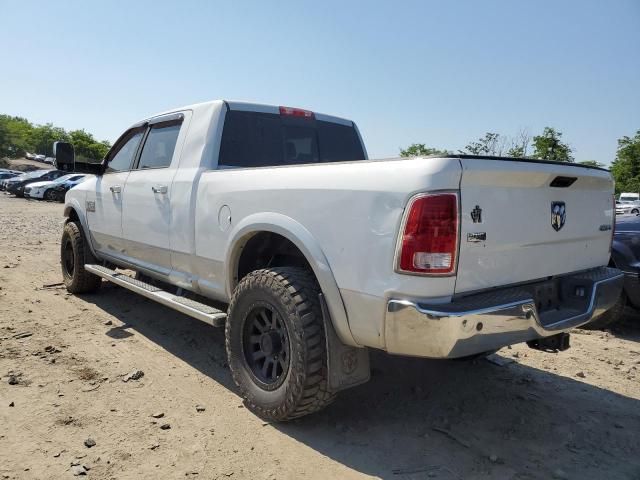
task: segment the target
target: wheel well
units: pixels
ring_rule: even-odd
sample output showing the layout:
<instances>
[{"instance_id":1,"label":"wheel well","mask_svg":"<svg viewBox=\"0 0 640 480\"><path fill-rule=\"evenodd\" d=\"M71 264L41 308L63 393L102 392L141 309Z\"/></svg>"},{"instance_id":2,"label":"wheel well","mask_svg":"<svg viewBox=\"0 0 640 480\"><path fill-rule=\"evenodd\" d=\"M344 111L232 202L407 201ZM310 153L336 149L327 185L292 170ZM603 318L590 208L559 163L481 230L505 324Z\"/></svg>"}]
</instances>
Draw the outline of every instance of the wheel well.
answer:
<instances>
[{"instance_id":1,"label":"wheel well","mask_svg":"<svg viewBox=\"0 0 640 480\"><path fill-rule=\"evenodd\" d=\"M304 255L293 242L281 235L271 232L260 232L255 234L247 240L243 247L239 258L235 281L238 282L245 276L252 271L264 268L280 266L294 266L303 267L313 271L309 263Z\"/></svg>"},{"instance_id":2,"label":"wheel well","mask_svg":"<svg viewBox=\"0 0 640 480\"><path fill-rule=\"evenodd\" d=\"M78 221L79 219L79 217L75 209L71 208L68 213L67 216L67 221Z\"/></svg>"}]
</instances>

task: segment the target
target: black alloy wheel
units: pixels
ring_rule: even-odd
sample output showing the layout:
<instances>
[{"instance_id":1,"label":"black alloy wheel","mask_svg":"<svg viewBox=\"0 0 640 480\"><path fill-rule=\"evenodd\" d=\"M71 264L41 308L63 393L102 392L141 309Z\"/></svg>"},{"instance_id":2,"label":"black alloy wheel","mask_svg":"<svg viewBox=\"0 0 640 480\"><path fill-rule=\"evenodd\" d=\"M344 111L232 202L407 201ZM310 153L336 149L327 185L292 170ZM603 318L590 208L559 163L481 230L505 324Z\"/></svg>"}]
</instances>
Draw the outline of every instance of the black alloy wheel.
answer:
<instances>
[{"instance_id":1,"label":"black alloy wheel","mask_svg":"<svg viewBox=\"0 0 640 480\"><path fill-rule=\"evenodd\" d=\"M251 373L257 383L267 390L271 390L281 385L289 369L289 335L285 324L276 310L272 305L265 302L253 308L245 319L243 330L243 348L244 358Z\"/></svg>"}]
</instances>

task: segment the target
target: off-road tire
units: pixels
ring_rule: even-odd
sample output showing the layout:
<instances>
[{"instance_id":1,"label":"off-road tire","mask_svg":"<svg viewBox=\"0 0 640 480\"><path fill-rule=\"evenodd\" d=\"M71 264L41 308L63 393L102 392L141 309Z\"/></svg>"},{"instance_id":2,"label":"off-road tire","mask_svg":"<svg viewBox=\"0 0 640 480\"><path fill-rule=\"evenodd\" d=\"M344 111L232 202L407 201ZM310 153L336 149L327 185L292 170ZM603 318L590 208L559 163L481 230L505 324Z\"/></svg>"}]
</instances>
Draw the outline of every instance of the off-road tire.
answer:
<instances>
[{"instance_id":1,"label":"off-road tire","mask_svg":"<svg viewBox=\"0 0 640 480\"><path fill-rule=\"evenodd\" d=\"M326 342L319 296L320 290L312 273L305 269L296 267L275 267L251 272L236 287L229 306L225 332L227 357L233 378L249 408L263 418L275 421L284 421L304 416L319 411L331 403L336 396L328 390ZM272 390L265 389L256 382L244 354L243 340L245 321L255 306L267 302L285 323L289 341L288 370L281 384Z\"/></svg>"},{"instance_id":2,"label":"off-road tire","mask_svg":"<svg viewBox=\"0 0 640 480\"><path fill-rule=\"evenodd\" d=\"M87 263L96 263L96 258L92 255L81 228L76 222L69 222L65 224L61 241L61 266L64 284L68 291L73 294L94 292L99 289L102 282L101 278L85 270L84 265ZM72 260L72 268L69 268L69 260Z\"/></svg>"},{"instance_id":3,"label":"off-road tire","mask_svg":"<svg viewBox=\"0 0 640 480\"><path fill-rule=\"evenodd\" d=\"M615 323L619 322L622 318L624 314L625 308L628 302L626 294L623 291L614 305L607 311L588 324L581 328L592 330L600 330L608 327Z\"/></svg>"}]
</instances>

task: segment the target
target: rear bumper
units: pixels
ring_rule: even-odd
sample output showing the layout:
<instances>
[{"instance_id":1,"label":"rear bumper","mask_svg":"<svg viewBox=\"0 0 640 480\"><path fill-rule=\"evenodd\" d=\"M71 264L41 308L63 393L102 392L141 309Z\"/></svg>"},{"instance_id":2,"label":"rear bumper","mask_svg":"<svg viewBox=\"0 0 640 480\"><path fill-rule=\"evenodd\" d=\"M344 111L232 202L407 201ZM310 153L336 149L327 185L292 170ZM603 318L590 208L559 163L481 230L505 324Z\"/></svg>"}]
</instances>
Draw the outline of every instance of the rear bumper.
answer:
<instances>
[{"instance_id":1,"label":"rear bumper","mask_svg":"<svg viewBox=\"0 0 640 480\"><path fill-rule=\"evenodd\" d=\"M539 311L535 296L536 284L502 289L465 297L447 304L435 305L404 299L392 299L388 301L385 322L385 334L386 350L391 353L432 358L457 358L493 350L509 345L554 335L586 324L613 306L622 291L624 274L616 269L602 267L591 270L558 278L558 284L561 300L559 306L550 311Z\"/></svg>"},{"instance_id":2,"label":"rear bumper","mask_svg":"<svg viewBox=\"0 0 640 480\"><path fill-rule=\"evenodd\" d=\"M637 271L624 271L624 290L631 305L636 309L640 308L640 273Z\"/></svg>"}]
</instances>

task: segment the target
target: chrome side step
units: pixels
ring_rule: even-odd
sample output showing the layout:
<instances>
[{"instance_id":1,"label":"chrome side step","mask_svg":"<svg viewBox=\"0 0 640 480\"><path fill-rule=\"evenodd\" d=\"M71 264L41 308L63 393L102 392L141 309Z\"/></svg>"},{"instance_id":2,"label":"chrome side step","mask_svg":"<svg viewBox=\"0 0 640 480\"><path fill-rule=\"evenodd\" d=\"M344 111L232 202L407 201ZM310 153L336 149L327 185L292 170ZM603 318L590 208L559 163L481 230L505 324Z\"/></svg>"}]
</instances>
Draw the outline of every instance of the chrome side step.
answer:
<instances>
[{"instance_id":1,"label":"chrome side step","mask_svg":"<svg viewBox=\"0 0 640 480\"><path fill-rule=\"evenodd\" d=\"M85 269L89 272L168 307L209 324L213 326L224 326L227 317L226 313L208 305L188 298L177 296L148 283L133 278L124 274L100 265L90 264L86 264Z\"/></svg>"}]
</instances>

